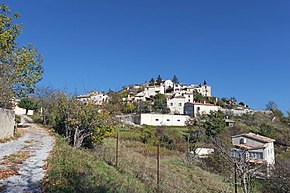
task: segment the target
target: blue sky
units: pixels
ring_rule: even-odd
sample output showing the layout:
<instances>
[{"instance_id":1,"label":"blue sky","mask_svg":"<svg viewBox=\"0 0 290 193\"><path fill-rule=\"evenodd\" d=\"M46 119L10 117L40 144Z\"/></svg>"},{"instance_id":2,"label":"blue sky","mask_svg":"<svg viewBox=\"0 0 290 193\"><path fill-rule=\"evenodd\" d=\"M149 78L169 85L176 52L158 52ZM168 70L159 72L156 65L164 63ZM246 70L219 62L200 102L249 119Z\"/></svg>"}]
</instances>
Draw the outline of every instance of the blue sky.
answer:
<instances>
[{"instance_id":1,"label":"blue sky","mask_svg":"<svg viewBox=\"0 0 290 193\"><path fill-rule=\"evenodd\" d=\"M45 73L42 81L37 85L48 86L61 89L66 88L72 91L76 90L80 93L92 90L106 91L109 89L116 90L125 85L136 83L143 83L160 74L163 79L171 79L175 73L181 83L202 83L205 79L212 87L214 97L236 97L238 101L242 101L255 109L264 109L267 101L275 101L280 109L284 112L290 108L290 1L282 0L245 0L241 1L225 0L180 0L148 0L144 1L128 0L64 0L58 1L54 0L30 0L26 1L12 0L4 1L12 10L21 13L21 18L17 21L24 24L25 29L19 39L20 45L32 42L44 56L44 65Z\"/></svg>"}]
</instances>

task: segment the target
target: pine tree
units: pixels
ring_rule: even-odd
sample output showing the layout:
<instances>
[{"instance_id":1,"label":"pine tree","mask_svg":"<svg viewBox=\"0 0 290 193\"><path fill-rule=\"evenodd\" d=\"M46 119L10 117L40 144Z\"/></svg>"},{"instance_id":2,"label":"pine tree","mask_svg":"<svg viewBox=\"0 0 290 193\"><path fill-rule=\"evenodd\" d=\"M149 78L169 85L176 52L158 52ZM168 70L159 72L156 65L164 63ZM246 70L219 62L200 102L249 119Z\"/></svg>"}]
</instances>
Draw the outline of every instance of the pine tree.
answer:
<instances>
[{"instance_id":1,"label":"pine tree","mask_svg":"<svg viewBox=\"0 0 290 193\"><path fill-rule=\"evenodd\" d=\"M179 84L179 83L178 79L176 75L174 75L172 81L174 84Z\"/></svg>"},{"instance_id":2,"label":"pine tree","mask_svg":"<svg viewBox=\"0 0 290 193\"><path fill-rule=\"evenodd\" d=\"M160 75L159 74L156 80L156 84L159 85L162 83L162 79Z\"/></svg>"}]
</instances>

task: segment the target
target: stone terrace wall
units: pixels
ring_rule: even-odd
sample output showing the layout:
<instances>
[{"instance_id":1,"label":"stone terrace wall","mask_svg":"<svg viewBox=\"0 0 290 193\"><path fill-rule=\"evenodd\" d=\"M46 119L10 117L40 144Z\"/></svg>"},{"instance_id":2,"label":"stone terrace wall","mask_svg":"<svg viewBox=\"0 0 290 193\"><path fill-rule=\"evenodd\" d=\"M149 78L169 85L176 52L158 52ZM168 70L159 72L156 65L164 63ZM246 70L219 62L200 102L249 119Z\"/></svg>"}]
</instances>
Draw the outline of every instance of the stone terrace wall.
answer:
<instances>
[{"instance_id":1,"label":"stone terrace wall","mask_svg":"<svg viewBox=\"0 0 290 193\"><path fill-rule=\"evenodd\" d=\"M9 110L0 108L0 139L9 138L7 137L12 137L14 134L15 118L15 114L13 110Z\"/></svg>"}]
</instances>

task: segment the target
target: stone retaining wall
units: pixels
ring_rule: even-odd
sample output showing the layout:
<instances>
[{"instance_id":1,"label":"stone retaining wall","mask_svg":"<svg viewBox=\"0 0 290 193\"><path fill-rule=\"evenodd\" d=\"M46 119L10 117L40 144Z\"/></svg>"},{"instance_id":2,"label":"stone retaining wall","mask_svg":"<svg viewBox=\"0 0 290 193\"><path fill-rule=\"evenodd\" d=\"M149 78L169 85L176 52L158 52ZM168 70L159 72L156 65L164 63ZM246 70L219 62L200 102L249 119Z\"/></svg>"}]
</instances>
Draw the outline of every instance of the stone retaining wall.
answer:
<instances>
[{"instance_id":1,"label":"stone retaining wall","mask_svg":"<svg viewBox=\"0 0 290 193\"><path fill-rule=\"evenodd\" d=\"M0 139L8 138L13 136L14 134L15 118L15 114L13 110L9 110L0 108Z\"/></svg>"}]
</instances>

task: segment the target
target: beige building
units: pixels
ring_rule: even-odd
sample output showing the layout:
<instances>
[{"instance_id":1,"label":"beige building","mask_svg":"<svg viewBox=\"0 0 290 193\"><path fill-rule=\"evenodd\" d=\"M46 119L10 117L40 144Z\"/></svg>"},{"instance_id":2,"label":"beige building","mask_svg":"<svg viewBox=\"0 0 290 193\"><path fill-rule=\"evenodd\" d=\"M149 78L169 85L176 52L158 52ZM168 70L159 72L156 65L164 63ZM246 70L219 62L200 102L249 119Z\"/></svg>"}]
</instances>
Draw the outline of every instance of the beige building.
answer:
<instances>
[{"instance_id":1,"label":"beige building","mask_svg":"<svg viewBox=\"0 0 290 193\"><path fill-rule=\"evenodd\" d=\"M186 126L186 122L190 119L190 117L186 115L178 115L160 114L141 114L140 119L140 124L142 125L161 126Z\"/></svg>"},{"instance_id":2,"label":"beige building","mask_svg":"<svg viewBox=\"0 0 290 193\"><path fill-rule=\"evenodd\" d=\"M184 114L188 115L192 117L195 117L199 115L204 115L208 114L212 111L217 111L221 109L221 107L213 104L203 103L187 102L184 107Z\"/></svg>"},{"instance_id":3,"label":"beige building","mask_svg":"<svg viewBox=\"0 0 290 193\"><path fill-rule=\"evenodd\" d=\"M257 163L266 163L272 166L275 162L274 146L273 142L275 142L275 140L267 137L252 133L245 133L238 135L232 136L232 143L234 148L232 152L232 156L235 157L239 157L243 156L248 162Z\"/></svg>"},{"instance_id":4,"label":"beige building","mask_svg":"<svg viewBox=\"0 0 290 193\"><path fill-rule=\"evenodd\" d=\"M167 106L170 110L171 113L176 114L183 114L184 109L184 105L186 101L186 98L183 96L177 96L173 98L167 100Z\"/></svg>"}]
</instances>

